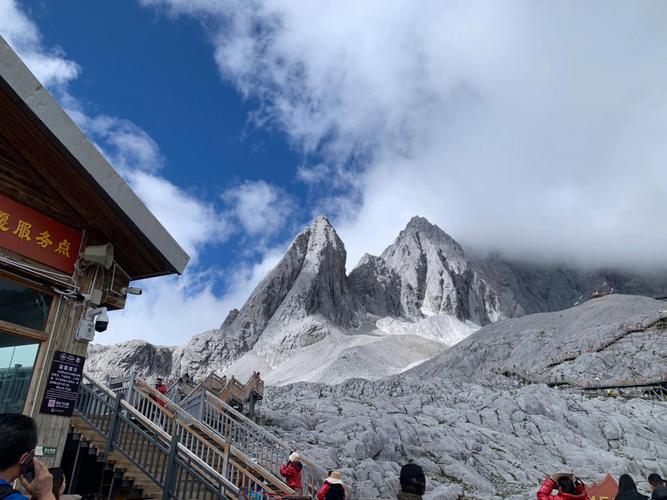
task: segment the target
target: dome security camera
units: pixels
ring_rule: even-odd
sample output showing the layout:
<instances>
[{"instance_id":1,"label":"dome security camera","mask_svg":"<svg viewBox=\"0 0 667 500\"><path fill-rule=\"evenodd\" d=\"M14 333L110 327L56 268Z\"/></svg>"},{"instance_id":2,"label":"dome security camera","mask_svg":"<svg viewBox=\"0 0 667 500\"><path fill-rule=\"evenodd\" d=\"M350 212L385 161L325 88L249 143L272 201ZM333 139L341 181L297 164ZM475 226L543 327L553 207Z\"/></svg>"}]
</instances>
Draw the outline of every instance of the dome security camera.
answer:
<instances>
[{"instance_id":1,"label":"dome security camera","mask_svg":"<svg viewBox=\"0 0 667 500\"><path fill-rule=\"evenodd\" d=\"M95 331L100 333L106 331L108 327L109 322L109 318L108 316L106 307L102 307L96 317L94 323Z\"/></svg>"},{"instance_id":2,"label":"dome security camera","mask_svg":"<svg viewBox=\"0 0 667 500\"><path fill-rule=\"evenodd\" d=\"M101 333L107 330L109 323L109 319L106 307L101 307L97 308L92 308L87 310L86 315L86 319L94 324L94 330Z\"/></svg>"}]
</instances>

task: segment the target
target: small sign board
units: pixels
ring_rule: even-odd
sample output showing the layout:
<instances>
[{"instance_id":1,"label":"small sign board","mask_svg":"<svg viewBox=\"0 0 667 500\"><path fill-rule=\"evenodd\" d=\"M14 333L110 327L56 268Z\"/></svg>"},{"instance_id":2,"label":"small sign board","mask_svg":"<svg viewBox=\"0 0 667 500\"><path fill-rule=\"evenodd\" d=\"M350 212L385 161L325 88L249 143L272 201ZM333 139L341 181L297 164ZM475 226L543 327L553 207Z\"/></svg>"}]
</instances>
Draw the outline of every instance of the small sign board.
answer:
<instances>
[{"instance_id":1,"label":"small sign board","mask_svg":"<svg viewBox=\"0 0 667 500\"><path fill-rule=\"evenodd\" d=\"M72 415L78 394L85 360L84 356L59 351L55 351L48 378L45 391L40 410L41 413L64 416L68 417Z\"/></svg>"},{"instance_id":2,"label":"small sign board","mask_svg":"<svg viewBox=\"0 0 667 500\"><path fill-rule=\"evenodd\" d=\"M35 455L39 457L49 457L56 456L57 452L57 448L55 447L40 446L36 446L35 451Z\"/></svg>"}]
</instances>

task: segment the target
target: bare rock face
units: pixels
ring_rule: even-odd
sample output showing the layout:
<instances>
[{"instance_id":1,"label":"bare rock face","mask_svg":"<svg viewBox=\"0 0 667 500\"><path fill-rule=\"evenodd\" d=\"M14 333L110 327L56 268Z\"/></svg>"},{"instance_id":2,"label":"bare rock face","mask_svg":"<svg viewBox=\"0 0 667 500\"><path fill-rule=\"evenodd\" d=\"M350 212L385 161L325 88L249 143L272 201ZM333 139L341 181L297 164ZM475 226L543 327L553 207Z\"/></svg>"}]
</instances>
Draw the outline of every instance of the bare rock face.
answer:
<instances>
[{"instance_id":1,"label":"bare rock face","mask_svg":"<svg viewBox=\"0 0 667 500\"><path fill-rule=\"evenodd\" d=\"M503 320L482 328L445 352L413 370L421 376L454 376L469 380L486 381L497 378L497 374L504 371L521 373L538 380L563 380L584 383L600 380L615 380L660 377L667 371L667 362L663 354L667 351L667 324L661 326L667 317L667 303L647 297L615 294L590 300L578 306L558 312L541 313Z\"/></svg>"},{"instance_id":2,"label":"bare rock face","mask_svg":"<svg viewBox=\"0 0 667 500\"><path fill-rule=\"evenodd\" d=\"M401 294L401 279L397 272L380 257L365 254L349 276L348 281L352 292L363 305L367 311L381 317L402 317Z\"/></svg>"},{"instance_id":3,"label":"bare rock face","mask_svg":"<svg viewBox=\"0 0 667 500\"><path fill-rule=\"evenodd\" d=\"M233 308L228 314L221 326L220 329L223 330L229 327L236 319L240 313L239 309Z\"/></svg>"},{"instance_id":4,"label":"bare rock face","mask_svg":"<svg viewBox=\"0 0 667 500\"><path fill-rule=\"evenodd\" d=\"M172 372L172 356L173 348L156 346L142 340L133 340L111 346L89 345L88 356L86 363L86 371L99 380L104 381L113 378L124 377L131 373L135 373L140 377L148 380L152 380L159 376L166 377Z\"/></svg>"},{"instance_id":5,"label":"bare rock face","mask_svg":"<svg viewBox=\"0 0 667 500\"><path fill-rule=\"evenodd\" d=\"M365 257L350 275L356 293L361 293L365 304L371 313L382 315L387 309L387 305L397 293L400 297L400 311L393 310L394 313L413 320L436 314L450 314L462 320L470 320L478 324L485 324L505 316L497 296L497 292L486 284L471 268L463 250L458 243L440 228L421 217L413 217L394 242L378 257Z\"/></svg>"}]
</instances>

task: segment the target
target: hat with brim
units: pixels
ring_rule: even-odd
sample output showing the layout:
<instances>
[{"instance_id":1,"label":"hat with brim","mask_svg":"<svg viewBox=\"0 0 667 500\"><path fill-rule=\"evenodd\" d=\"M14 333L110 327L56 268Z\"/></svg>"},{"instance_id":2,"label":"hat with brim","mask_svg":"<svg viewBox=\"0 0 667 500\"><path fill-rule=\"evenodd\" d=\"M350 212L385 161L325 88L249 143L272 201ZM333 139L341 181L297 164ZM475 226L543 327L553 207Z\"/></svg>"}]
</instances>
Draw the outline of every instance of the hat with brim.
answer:
<instances>
[{"instance_id":1,"label":"hat with brim","mask_svg":"<svg viewBox=\"0 0 667 500\"><path fill-rule=\"evenodd\" d=\"M328 482L331 484L338 484L343 485L342 477L341 473L337 471L333 471L326 480Z\"/></svg>"}]
</instances>

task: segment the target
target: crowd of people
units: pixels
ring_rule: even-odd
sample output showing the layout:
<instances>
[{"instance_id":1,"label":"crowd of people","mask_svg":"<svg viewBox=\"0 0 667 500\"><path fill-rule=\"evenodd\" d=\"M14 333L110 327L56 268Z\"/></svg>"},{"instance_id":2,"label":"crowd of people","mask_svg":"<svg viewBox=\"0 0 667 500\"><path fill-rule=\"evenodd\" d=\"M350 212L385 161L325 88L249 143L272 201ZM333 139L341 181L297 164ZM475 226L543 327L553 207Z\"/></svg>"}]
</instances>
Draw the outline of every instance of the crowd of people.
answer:
<instances>
[{"instance_id":1,"label":"crowd of people","mask_svg":"<svg viewBox=\"0 0 667 500\"><path fill-rule=\"evenodd\" d=\"M397 496L397 500L421 500L426 490L426 479L422 468L416 464L406 464L401 469L399 477L400 488ZM343 481L342 472L333 470L328 472L327 478L323 482L317 494L317 500L347 500L347 493ZM281 466L280 473L285 479L286 484L295 491L297 495L303 493L303 481L302 476L303 466L298 453L292 451L287 462Z\"/></svg>"},{"instance_id":2,"label":"crowd of people","mask_svg":"<svg viewBox=\"0 0 667 500\"><path fill-rule=\"evenodd\" d=\"M559 473L545 479L537 493L537 500L590 500L583 482L578 478L572 474L566 473ZM667 500L667 485L664 479L658 474L653 473L648 476L647 480L652 493L650 497L639 492L635 482L630 475L624 474L619 477L618 486L618 491L614 500Z\"/></svg>"},{"instance_id":3,"label":"crowd of people","mask_svg":"<svg viewBox=\"0 0 667 500\"><path fill-rule=\"evenodd\" d=\"M538 500L590 500L584 482L571 473L558 473L545 479L536 494ZM648 476L647 481L652 491L650 497L639 492L635 482L631 476L627 474L621 475L618 482L618 492L613 500L667 500L667 483L659 474L653 473ZM400 486L397 495L397 500L421 500L426 491L426 479L423 469L417 464L411 463L403 466L400 471L399 482ZM303 466L298 453L292 451L287 462L281 466L280 473L285 479L286 484L298 494L303 493L303 481L302 476ZM342 474L338 471L329 471L328 476L324 481L317 494L317 500L346 500L346 491L343 481Z\"/></svg>"}]
</instances>

